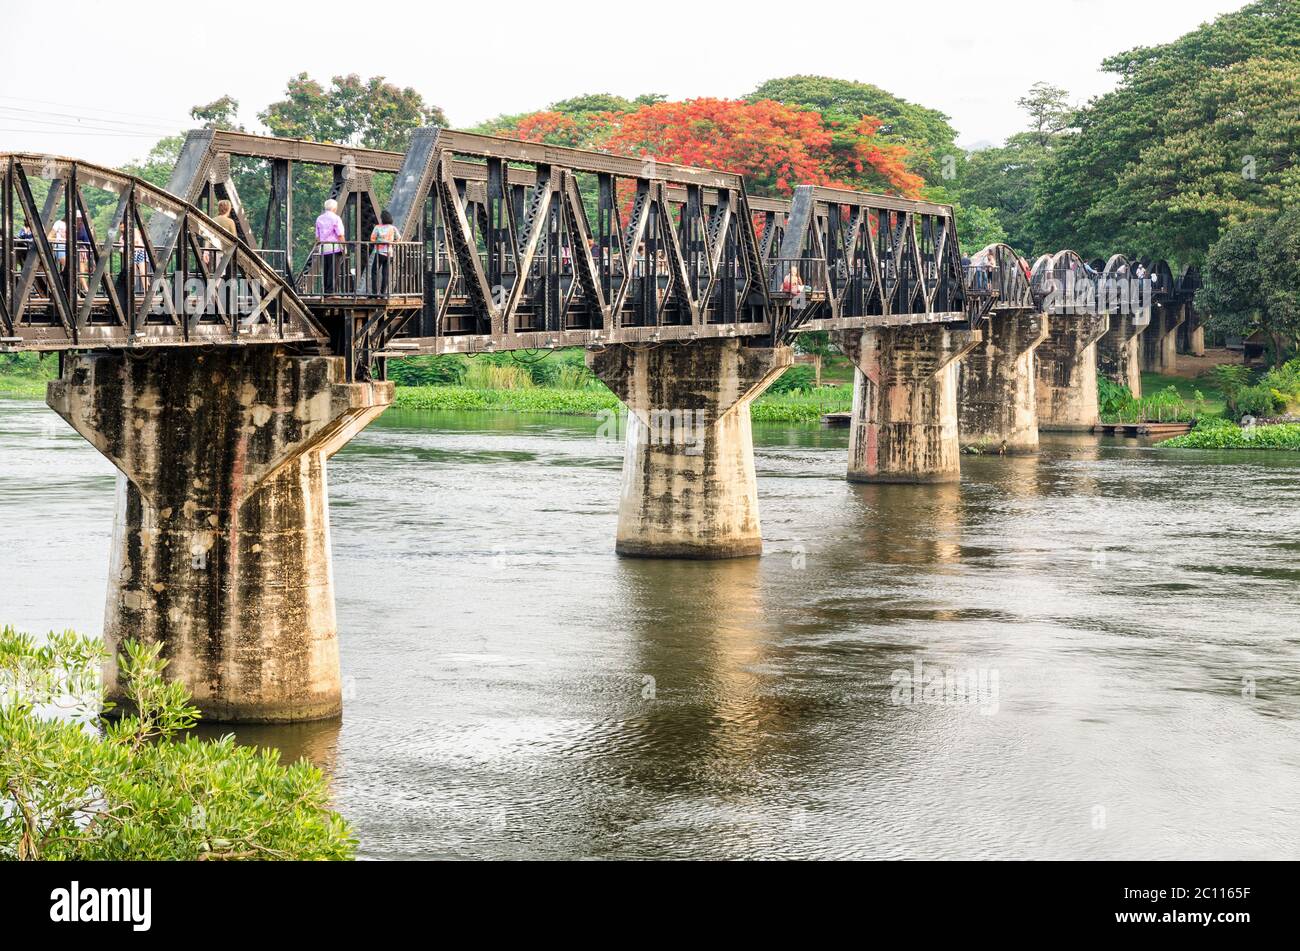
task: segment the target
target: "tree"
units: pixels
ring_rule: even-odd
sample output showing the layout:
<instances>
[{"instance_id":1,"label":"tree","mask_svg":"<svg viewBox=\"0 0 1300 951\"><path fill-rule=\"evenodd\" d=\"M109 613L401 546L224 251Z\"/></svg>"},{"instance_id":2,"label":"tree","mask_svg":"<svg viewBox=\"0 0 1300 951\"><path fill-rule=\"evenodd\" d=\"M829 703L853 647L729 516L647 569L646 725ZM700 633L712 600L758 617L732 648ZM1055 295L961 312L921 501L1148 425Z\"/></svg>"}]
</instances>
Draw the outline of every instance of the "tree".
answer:
<instances>
[{"instance_id":1,"label":"tree","mask_svg":"<svg viewBox=\"0 0 1300 951\"><path fill-rule=\"evenodd\" d=\"M1074 246L1086 256L1100 256L1119 246L1140 247L1144 252L1189 263L1199 262L1223 230L1259 214L1276 210L1300 185L1300 5L1291 0L1260 0L1162 46L1137 48L1104 61L1103 67L1119 76L1118 88L1096 99L1074 117L1079 131L1066 137L1046 167L1038 190L1036 215L1047 244Z\"/></svg>"},{"instance_id":2,"label":"tree","mask_svg":"<svg viewBox=\"0 0 1300 951\"><path fill-rule=\"evenodd\" d=\"M214 742L178 736L195 724L198 715L181 683L164 681L160 646L127 642L118 662L134 710L114 722L101 719L103 644L70 632L49 635L42 644L8 627L0 629L0 860L119 860L344 859L352 857L356 843L349 825L328 807L328 788L319 770L304 761L281 766L278 750L237 746L231 734Z\"/></svg>"},{"instance_id":3,"label":"tree","mask_svg":"<svg viewBox=\"0 0 1300 951\"><path fill-rule=\"evenodd\" d=\"M144 159L126 164L122 170L128 174L141 178L155 185L166 188L172 172L180 153L185 138L180 135L161 138L152 148Z\"/></svg>"},{"instance_id":4,"label":"tree","mask_svg":"<svg viewBox=\"0 0 1300 951\"><path fill-rule=\"evenodd\" d=\"M797 184L817 184L891 191L909 196L918 194L923 182L905 168L906 148L882 142L876 136L877 123L868 117L858 121L850 149L839 148L819 113L767 100L754 102L704 98L679 102L658 102L621 117L603 143L609 150L632 155L645 155L680 164L704 166L746 174L755 191L789 195Z\"/></svg>"},{"instance_id":5,"label":"tree","mask_svg":"<svg viewBox=\"0 0 1300 951\"><path fill-rule=\"evenodd\" d=\"M537 112L500 116L474 127L471 131L575 148L598 149L620 115L633 112L639 107L664 101L666 97L656 94L648 94L629 99L607 93L591 93L556 102Z\"/></svg>"},{"instance_id":6,"label":"tree","mask_svg":"<svg viewBox=\"0 0 1300 951\"><path fill-rule=\"evenodd\" d=\"M1017 100L1017 104L1031 116L1033 134L1039 146L1046 149L1059 134L1067 127L1072 110L1068 101L1068 92L1063 88L1041 81L1033 84L1027 94Z\"/></svg>"},{"instance_id":7,"label":"tree","mask_svg":"<svg viewBox=\"0 0 1300 951\"><path fill-rule=\"evenodd\" d=\"M422 96L412 88L398 88L378 76L364 81L356 74L334 76L328 89L309 77L307 73L301 73L288 80L285 99L268 106L257 116L274 135L404 152L414 128L429 125L447 125L446 117L440 108L425 103Z\"/></svg>"},{"instance_id":8,"label":"tree","mask_svg":"<svg viewBox=\"0 0 1300 951\"><path fill-rule=\"evenodd\" d=\"M824 184L917 196L924 180L907 170L907 148L881 140L878 121L871 117L858 118L851 130L829 130L820 113L767 100L755 101L704 98L671 103L656 95L618 101L606 96L590 96L564 102L542 111L494 120L492 132L536 142L600 150L746 174L749 186L758 193L789 195L797 184Z\"/></svg>"},{"instance_id":9,"label":"tree","mask_svg":"<svg viewBox=\"0 0 1300 951\"><path fill-rule=\"evenodd\" d=\"M1275 364L1280 366L1285 359L1287 348L1300 342L1300 206L1278 215L1252 219L1227 230L1211 248L1206 259L1205 286L1198 297L1198 306L1208 312L1207 327L1218 332L1243 336L1262 331L1271 340Z\"/></svg>"},{"instance_id":10,"label":"tree","mask_svg":"<svg viewBox=\"0 0 1300 951\"><path fill-rule=\"evenodd\" d=\"M744 98L751 102L770 100L819 112L833 136L844 135L843 147L852 152L852 137L862 119L869 116L879 121L875 130L880 142L903 146L908 150L907 169L924 177L928 184L953 184L965 153L955 145L956 132L942 112L911 103L871 84L820 76L796 75L766 81Z\"/></svg>"},{"instance_id":11,"label":"tree","mask_svg":"<svg viewBox=\"0 0 1300 951\"><path fill-rule=\"evenodd\" d=\"M1059 247L1047 248L1042 239L1037 196L1043 172L1054 151L1061 143L1072 112L1067 103L1067 92L1062 88L1038 81L1017 102L1030 116L1030 131L1012 134L1002 146L974 151L968 157L958 189L961 204L969 204L991 212L1005 232L1007 242L1027 257Z\"/></svg>"},{"instance_id":12,"label":"tree","mask_svg":"<svg viewBox=\"0 0 1300 951\"><path fill-rule=\"evenodd\" d=\"M190 113L192 118L202 123L204 128L237 131L244 131L242 125L237 124L237 118L239 102L229 95L226 95L206 105L197 105L191 109Z\"/></svg>"}]
</instances>

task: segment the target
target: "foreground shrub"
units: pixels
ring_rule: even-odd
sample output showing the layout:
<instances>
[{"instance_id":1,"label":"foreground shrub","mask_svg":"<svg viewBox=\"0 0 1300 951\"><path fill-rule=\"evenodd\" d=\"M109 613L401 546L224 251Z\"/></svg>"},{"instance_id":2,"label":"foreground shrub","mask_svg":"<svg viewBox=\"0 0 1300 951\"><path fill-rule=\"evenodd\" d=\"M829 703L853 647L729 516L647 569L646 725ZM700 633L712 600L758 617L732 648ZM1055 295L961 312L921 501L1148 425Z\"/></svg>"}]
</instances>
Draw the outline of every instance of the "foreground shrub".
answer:
<instances>
[{"instance_id":1,"label":"foreground shrub","mask_svg":"<svg viewBox=\"0 0 1300 951\"><path fill-rule=\"evenodd\" d=\"M0 629L0 860L138 860L347 859L354 855L355 841L349 825L328 807L327 784L319 771L304 760L287 767L279 763L279 751L237 746L232 735L213 742L182 735L199 717L183 684L164 681L159 646L127 642L118 660L133 711L113 722L102 719L103 697L99 673L105 655L100 641L70 632L50 635L43 645L9 627Z\"/></svg>"}]
</instances>

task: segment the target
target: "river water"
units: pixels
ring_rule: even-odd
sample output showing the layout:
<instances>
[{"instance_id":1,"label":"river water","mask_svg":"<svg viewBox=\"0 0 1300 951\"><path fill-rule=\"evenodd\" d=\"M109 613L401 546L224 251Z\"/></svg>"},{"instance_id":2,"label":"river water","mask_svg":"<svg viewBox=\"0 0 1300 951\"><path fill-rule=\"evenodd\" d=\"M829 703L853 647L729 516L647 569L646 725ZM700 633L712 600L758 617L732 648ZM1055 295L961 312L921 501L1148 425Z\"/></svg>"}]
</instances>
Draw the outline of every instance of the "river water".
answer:
<instances>
[{"instance_id":1,"label":"river water","mask_svg":"<svg viewBox=\"0 0 1300 951\"><path fill-rule=\"evenodd\" d=\"M330 463L334 563L346 701L341 722L237 730L241 739L309 757L330 774L337 807L356 825L364 857L703 857L1296 858L1300 853L1300 464L1296 455L1171 451L1086 437L1048 437L1038 458L967 457L960 486L853 486L844 481L847 431L755 427L765 557L700 564L621 559L612 553L622 449L586 418L388 412ZM0 620L28 630L101 630L115 470L38 402L0 402Z\"/></svg>"}]
</instances>

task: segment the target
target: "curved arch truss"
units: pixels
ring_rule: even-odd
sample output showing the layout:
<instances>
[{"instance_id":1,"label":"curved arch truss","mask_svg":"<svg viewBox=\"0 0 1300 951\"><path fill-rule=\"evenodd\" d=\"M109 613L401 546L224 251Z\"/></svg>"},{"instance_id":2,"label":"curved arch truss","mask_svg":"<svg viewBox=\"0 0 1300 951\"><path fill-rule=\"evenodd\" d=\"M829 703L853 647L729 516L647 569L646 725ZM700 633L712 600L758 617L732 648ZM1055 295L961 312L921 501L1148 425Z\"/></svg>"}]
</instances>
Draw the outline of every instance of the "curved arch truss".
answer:
<instances>
[{"instance_id":1,"label":"curved arch truss","mask_svg":"<svg viewBox=\"0 0 1300 951\"><path fill-rule=\"evenodd\" d=\"M971 256L967 279L972 290L978 293L982 289L990 298L991 310L1026 310L1034 307L1030 275L1017 252L1008 245L999 243L989 245Z\"/></svg>"},{"instance_id":2,"label":"curved arch truss","mask_svg":"<svg viewBox=\"0 0 1300 951\"><path fill-rule=\"evenodd\" d=\"M326 343L327 335L284 278L254 250L201 211L145 180L100 166L56 156L0 153L0 349L46 350L246 343Z\"/></svg>"}]
</instances>

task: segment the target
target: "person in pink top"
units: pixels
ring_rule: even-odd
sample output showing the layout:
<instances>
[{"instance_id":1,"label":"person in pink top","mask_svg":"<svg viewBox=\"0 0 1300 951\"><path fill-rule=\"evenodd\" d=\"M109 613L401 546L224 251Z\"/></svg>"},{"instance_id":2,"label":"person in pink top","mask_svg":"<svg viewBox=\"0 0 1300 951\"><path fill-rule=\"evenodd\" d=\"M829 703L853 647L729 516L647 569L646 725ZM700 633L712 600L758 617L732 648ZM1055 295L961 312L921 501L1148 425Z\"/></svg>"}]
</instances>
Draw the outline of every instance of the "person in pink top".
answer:
<instances>
[{"instance_id":1,"label":"person in pink top","mask_svg":"<svg viewBox=\"0 0 1300 951\"><path fill-rule=\"evenodd\" d=\"M324 294L328 296L335 290L337 270L344 251L345 230L343 221L337 213L337 201L332 198L325 200L322 213L315 221L315 235L317 243L317 252L320 257L324 282Z\"/></svg>"}]
</instances>

